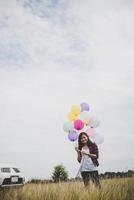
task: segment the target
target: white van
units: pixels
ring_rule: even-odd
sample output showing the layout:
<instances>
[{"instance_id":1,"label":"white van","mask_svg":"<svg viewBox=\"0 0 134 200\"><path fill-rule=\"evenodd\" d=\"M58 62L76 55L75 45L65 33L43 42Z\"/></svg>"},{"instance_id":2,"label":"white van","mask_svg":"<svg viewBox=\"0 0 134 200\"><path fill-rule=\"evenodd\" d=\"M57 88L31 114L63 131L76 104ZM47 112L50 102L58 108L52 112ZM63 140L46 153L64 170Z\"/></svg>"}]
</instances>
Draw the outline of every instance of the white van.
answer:
<instances>
[{"instance_id":1,"label":"white van","mask_svg":"<svg viewBox=\"0 0 134 200\"><path fill-rule=\"evenodd\" d=\"M11 186L17 186L24 185L25 179L22 175L19 168L13 165L9 164L4 164L0 163L0 187Z\"/></svg>"}]
</instances>

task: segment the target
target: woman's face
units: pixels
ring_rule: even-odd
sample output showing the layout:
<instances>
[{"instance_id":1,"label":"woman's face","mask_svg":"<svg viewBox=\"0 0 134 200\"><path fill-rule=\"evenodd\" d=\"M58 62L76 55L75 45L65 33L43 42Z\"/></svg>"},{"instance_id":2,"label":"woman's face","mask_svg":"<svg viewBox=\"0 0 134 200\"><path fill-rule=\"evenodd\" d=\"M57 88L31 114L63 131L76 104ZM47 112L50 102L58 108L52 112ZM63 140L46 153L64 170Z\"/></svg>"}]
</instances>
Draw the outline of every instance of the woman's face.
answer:
<instances>
[{"instance_id":1,"label":"woman's face","mask_svg":"<svg viewBox=\"0 0 134 200\"><path fill-rule=\"evenodd\" d=\"M87 136L83 134L81 137L81 142L82 144L86 144L88 141L88 137Z\"/></svg>"}]
</instances>

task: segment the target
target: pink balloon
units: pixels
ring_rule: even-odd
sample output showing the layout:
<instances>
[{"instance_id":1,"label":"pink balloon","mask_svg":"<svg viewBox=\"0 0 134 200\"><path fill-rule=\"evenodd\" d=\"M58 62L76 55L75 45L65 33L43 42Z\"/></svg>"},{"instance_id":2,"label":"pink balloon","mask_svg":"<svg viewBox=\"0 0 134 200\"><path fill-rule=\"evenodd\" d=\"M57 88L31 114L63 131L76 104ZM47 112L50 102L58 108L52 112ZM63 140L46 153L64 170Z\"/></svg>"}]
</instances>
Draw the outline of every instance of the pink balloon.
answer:
<instances>
[{"instance_id":1,"label":"pink balloon","mask_svg":"<svg viewBox=\"0 0 134 200\"><path fill-rule=\"evenodd\" d=\"M93 136L94 132L95 132L94 128L89 128L86 130L86 134L87 133L89 137Z\"/></svg>"},{"instance_id":2,"label":"pink balloon","mask_svg":"<svg viewBox=\"0 0 134 200\"><path fill-rule=\"evenodd\" d=\"M75 120L74 123L74 127L76 130L80 130L83 129L84 125L84 123L80 120Z\"/></svg>"}]
</instances>

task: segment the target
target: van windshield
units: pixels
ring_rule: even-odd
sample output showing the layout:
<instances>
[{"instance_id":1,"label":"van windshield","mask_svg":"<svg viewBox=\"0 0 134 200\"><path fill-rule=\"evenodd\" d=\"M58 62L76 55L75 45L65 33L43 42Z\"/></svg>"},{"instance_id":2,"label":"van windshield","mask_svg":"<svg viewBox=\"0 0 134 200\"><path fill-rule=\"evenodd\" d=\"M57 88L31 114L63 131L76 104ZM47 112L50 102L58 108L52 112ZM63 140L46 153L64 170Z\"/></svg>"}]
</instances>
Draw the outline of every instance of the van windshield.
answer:
<instances>
[{"instance_id":1,"label":"van windshield","mask_svg":"<svg viewBox=\"0 0 134 200\"><path fill-rule=\"evenodd\" d=\"M10 173L10 168L1 168L1 172L4 173Z\"/></svg>"},{"instance_id":2,"label":"van windshield","mask_svg":"<svg viewBox=\"0 0 134 200\"><path fill-rule=\"evenodd\" d=\"M13 170L17 173L21 172L20 171L18 168L13 168Z\"/></svg>"}]
</instances>

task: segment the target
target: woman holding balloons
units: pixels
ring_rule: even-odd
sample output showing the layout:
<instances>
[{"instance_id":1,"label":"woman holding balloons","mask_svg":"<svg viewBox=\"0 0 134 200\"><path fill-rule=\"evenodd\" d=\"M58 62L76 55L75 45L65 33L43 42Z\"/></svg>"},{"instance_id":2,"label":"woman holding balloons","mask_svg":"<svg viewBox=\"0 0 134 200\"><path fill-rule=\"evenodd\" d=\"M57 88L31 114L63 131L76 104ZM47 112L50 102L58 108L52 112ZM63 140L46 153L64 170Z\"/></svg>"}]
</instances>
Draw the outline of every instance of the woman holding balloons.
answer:
<instances>
[{"instance_id":1,"label":"woman holding balloons","mask_svg":"<svg viewBox=\"0 0 134 200\"><path fill-rule=\"evenodd\" d=\"M88 186L90 178L92 180L96 187L100 188L101 186L99 181L99 177L97 168L99 164L97 158L98 160L98 149L97 144L99 144L103 143L104 139L105 138L101 135L95 132L95 129L99 126L99 122L96 118L91 116L89 110L90 112L90 108L88 104L84 102L79 105L73 105L68 116L69 121L65 122L63 126L63 130L68 133L68 139L72 142L77 141L78 138L78 147L75 148L78 154L78 161L81 163L79 172L77 173L81 172L81 173L84 183L85 186Z\"/></svg>"},{"instance_id":2,"label":"woman holding balloons","mask_svg":"<svg viewBox=\"0 0 134 200\"><path fill-rule=\"evenodd\" d=\"M80 169L81 175L83 179L84 185L87 187L89 184L90 179L92 180L96 187L101 188L97 167L99 166L98 160L98 149L97 145L90 140L87 134L88 133L82 132L79 134L78 141L78 147L75 148L75 151L76 149L78 155L77 159L81 164Z\"/></svg>"}]
</instances>

